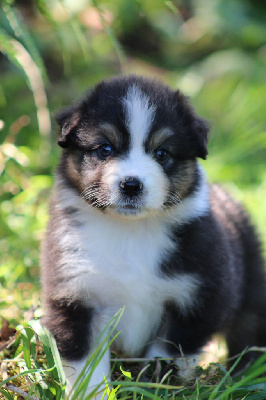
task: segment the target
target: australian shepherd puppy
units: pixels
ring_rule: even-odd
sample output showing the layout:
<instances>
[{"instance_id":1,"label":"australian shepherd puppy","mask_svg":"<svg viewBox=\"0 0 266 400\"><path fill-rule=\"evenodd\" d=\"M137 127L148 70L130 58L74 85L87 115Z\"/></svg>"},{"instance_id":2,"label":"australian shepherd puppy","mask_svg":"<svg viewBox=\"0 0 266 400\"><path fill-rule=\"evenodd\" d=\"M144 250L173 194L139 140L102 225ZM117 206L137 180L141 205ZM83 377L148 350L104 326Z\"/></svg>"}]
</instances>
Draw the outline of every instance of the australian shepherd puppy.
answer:
<instances>
[{"instance_id":1,"label":"australian shepherd puppy","mask_svg":"<svg viewBox=\"0 0 266 400\"><path fill-rule=\"evenodd\" d=\"M55 337L65 368L69 393L77 377L82 370L98 336L118 310L124 307L124 312L114 332L120 332L111 347L130 357L172 357L179 368L179 374L187 379L201 349L215 332L223 332L226 337L230 356L240 353L247 345L266 345L265 289L262 258L259 243L245 211L217 185L207 185L203 171L197 159L206 159L207 153L208 124L197 115L180 91L174 91L156 81L136 76L126 76L100 82L81 102L56 116L60 127L59 145L63 148L56 176L50 208L50 218L42 249L42 279L45 314L44 323ZM92 374L89 391L110 374L109 349Z\"/></svg>"}]
</instances>

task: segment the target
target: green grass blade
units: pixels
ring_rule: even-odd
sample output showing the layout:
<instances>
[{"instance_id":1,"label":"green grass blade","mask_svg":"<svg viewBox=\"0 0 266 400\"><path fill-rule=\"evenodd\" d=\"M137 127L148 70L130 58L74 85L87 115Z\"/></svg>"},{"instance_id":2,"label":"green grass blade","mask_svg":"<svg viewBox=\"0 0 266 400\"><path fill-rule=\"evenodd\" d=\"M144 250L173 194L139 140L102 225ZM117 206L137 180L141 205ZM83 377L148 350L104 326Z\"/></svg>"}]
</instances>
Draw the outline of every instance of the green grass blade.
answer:
<instances>
[{"instance_id":1,"label":"green grass blade","mask_svg":"<svg viewBox=\"0 0 266 400\"><path fill-rule=\"evenodd\" d=\"M16 55L17 53L11 41L12 39L13 38L1 29L0 30L0 51L4 53L10 60L11 62L24 71L21 65L18 61Z\"/></svg>"},{"instance_id":2,"label":"green grass blade","mask_svg":"<svg viewBox=\"0 0 266 400\"><path fill-rule=\"evenodd\" d=\"M214 399L218 399L218 397L216 397L219 391L223 385L228 379L229 378L231 373L235 368L238 364L243 356L246 352L246 349L245 349L238 358L233 365L221 380L217 386L215 388L211 394L209 398L209 400Z\"/></svg>"},{"instance_id":3,"label":"green grass blade","mask_svg":"<svg viewBox=\"0 0 266 400\"><path fill-rule=\"evenodd\" d=\"M7 391L3 389L0 389L0 393L8 400L14 400L14 397Z\"/></svg>"},{"instance_id":4,"label":"green grass blade","mask_svg":"<svg viewBox=\"0 0 266 400\"><path fill-rule=\"evenodd\" d=\"M34 335L34 332L32 331L33 330L26 327L20 326L16 329L20 332L20 335L22 339L22 343L24 358L27 368L30 369L31 367L31 341Z\"/></svg>"},{"instance_id":5,"label":"green grass blade","mask_svg":"<svg viewBox=\"0 0 266 400\"><path fill-rule=\"evenodd\" d=\"M38 124L40 133L46 138L50 136L51 128L51 124L50 115L48 107L48 102L42 77L39 69L35 63L31 56L23 45L18 41L14 39L0 30L0 49L3 53L7 55L12 62L21 69L22 69L26 76L28 85L33 95L36 107ZM47 152L50 146L50 141L47 141Z\"/></svg>"},{"instance_id":6,"label":"green grass blade","mask_svg":"<svg viewBox=\"0 0 266 400\"><path fill-rule=\"evenodd\" d=\"M8 21L13 31L16 36L22 43L27 49L36 64L40 70L42 75L43 79L48 80L45 67L41 56L37 47L32 39L32 35L28 32L27 28L23 25L20 19L20 16L17 9L11 6L7 0L4 0L3 10Z\"/></svg>"},{"instance_id":7,"label":"green grass blade","mask_svg":"<svg viewBox=\"0 0 266 400\"><path fill-rule=\"evenodd\" d=\"M63 63L64 67L64 71L65 75L71 74L70 73L71 68L70 65L70 58L71 58L70 54L68 50L64 44L64 36L60 30L60 25L53 17L48 6L46 1L44 0L36 0L35 3L36 8L37 8L40 13L48 22L52 27L57 36L59 45L60 47L60 52L59 52L62 56Z\"/></svg>"},{"instance_id":8,"label":"green grass blade","mask_svg":"<svg viewBox=\"0 0 266 400\"><path fill-rule=\"evenodd\" d=\"M63 389L66 385L66 380L59 352L54 338L50 332L46 328L42 326L39 320L33 320L28 323L34 330L38 335L44 347L45 352L48 365L51 369L55 364L56 372L53 377L57 380L58 378L60 383Z\"/></svg>"},{"instance_id":9,"label":"green grass blade","mask_svg":"<svg viewBox=\"0 0 266 400\"><path fill-rule=\"evenodd\" d=\"M121 72L122 70L123 72L123 65L125 64L126 58L123 49L121 45L117 39L112 29L108 23L106 22L103 9L100 5L98 0L92 0L92 3L99 15L102 24L107 35L110 39L113 46L119 62Z\"/></svg>"},{"instance_id":10,"label":"green grass blade","mask_svg":"<svg viewBox=\"0 0 266 400\"><path fill-rule=\"evenodd\" d=\"M76 38L82 52L85 61L87 62L89 60L88 53L89 49L88 46L88 42L85 34L82 30L82 27L78 20L77 20L75 16L73 16L71 12L67 7L62 0L58 0L61 6L69 16L69 22L71 26Z\"/></svg>"}]
</instances>

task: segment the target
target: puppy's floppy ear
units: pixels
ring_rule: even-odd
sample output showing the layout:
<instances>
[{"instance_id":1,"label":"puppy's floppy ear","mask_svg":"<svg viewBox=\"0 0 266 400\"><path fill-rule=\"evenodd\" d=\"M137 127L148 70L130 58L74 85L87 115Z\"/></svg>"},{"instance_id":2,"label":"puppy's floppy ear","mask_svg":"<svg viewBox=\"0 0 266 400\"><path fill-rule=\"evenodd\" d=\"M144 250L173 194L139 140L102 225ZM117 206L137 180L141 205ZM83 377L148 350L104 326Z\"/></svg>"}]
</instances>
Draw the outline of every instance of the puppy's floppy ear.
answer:
<instances>
[{"instance_id":1,"label":"puppy's floppy ear","mask_svg":"<svg viewBox=\"0 0 266 400\"><path fill-rule=\"evenodd\" d=\"M59 134L58 145L64 148L68 147L71 142L75 142L74 137L75 137L76 129L81 117L80 112L77 108L70 107L60 112L55 115L55 119L57 122L59 126L60 130Z\"/></svg>"},{"instance_id":2,"label":"puppy's floppy ear","mask_svg":"<svg viewBox=\"0 0 266 400\"><path fill-rule=\"evenodd\" d=\"M209 128L209 124L206 120L196 115L192 125L193 133L195 136L197 143L197 155L195 156L202 158L202 159L206 159L208 152L207 148L208 138Z\"/></svg>"},{"instance_id":3,"label":"puppy's floppy ear","mask_svg":"<svg viewBox=\"0 0 266 400\"><path fill-rule=\"evenodd\" d=\"M179 89L174 94L175 108L177 113L180 126L181 130L185 129L186 140L184 141L187 145L188 152L191 158L195 158L199 157L203 159L206 159L208 152L207 147L208 139L209 125L207 121L198 115L192 106L190 105L189 98L183 94Z\"/></svg>"}]
</instances>

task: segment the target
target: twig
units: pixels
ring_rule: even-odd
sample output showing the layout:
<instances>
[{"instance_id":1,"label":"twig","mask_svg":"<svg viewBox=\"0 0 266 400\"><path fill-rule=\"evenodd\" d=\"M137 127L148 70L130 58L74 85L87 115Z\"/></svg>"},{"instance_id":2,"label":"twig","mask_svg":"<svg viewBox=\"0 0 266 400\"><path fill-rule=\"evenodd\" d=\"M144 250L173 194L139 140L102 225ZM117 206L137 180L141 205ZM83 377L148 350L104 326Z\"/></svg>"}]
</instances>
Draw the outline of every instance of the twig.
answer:
<instances>
[{"instance_id":1,"label":"twig","mask_svg":"<svg viewBox=\"0 0 266 400\"><path fill-rule=\"evenodd\" d=\"M6 387L6 389L15 393L21 396L30 400L40 400L40 399L34 396L28 395L30 394L17 387L11 384L7 384Z\"/></svg>"},{"instance_id":2,"label":"twig","mask_svg":"<svg viewBox=\"0 0 266 400\"><path fill-rule=\"evenodd\" d=\"M173 361L177 358L170 357L172 358L154 357L156 358L111 358L112 363L113 362L117 361L124 362L134 363L147 362L152 362L157 360L160 361Z\"/></svg>"},{"instance_id":3,"label":"twig","mask_svg":"<svg viewBox=\"0 0 266 400\"><path fill-rule=\"evenodd\" d=\"M3 361L1 364L1 373L3 381L7 379L8 378L7 367L7 362Z\"/></svg>"},{"instance_id":4,"label":"twig","mask_svg":"<svg viewBox=\"0 0 266 400\"><path fill-rule=\"evenodd\" d=\"M14 344L15 340L15 336L14 336L1 346L0 347L0 352L1 352L7 349L12 345Z\"/></svg>"},{"instance_id":5,"label":"twig","mask_svg":"<svg viewBox=\"0 0 266 400\"><path fill-rule=\"evenodd\" d=\"M265 352L266 354L266 347L250 346L252 347L250 347L246 350L245 354L252 351L263 352ZM240 354L237 354L227 359L228 361L232 361L232 360L236 359L241 356L242 353L238 353Z\"/></svg>"},{"instance_id":6,"label":"twig","mask_svg":"<svg viewBox=\"0 0 266 400\"><path fill-rule=\"evenodd\" d=\"M156 360L161 361L174 361L174 360L179 357L171 357L167 358L165 357L145 358L122 358L116 357L118 358L111 358L112 363L113 362L118 361L122 362L135 363L148 362L152 362ZM260 352L266 352L266 347L251 346L245 351L248 352L255 351ZM232 357L228 358L229 361L237 358L243 353L238 353L240 354L235 355ZM181 358L186 358L186 357L185 353L184 355L182 351L179 347L179 349L181 352Z\"/></svg>"},{"instance_id":7,"label":"twig","mask_svg":"<svg viewBox=\"0 0 266 400\"><path fill-rule=\"evenodd\" d=\"M251 347L247 350L248 352L253 351L266 352L266 347L263 347L253 346Z\"/></svg>"}]
</instances>

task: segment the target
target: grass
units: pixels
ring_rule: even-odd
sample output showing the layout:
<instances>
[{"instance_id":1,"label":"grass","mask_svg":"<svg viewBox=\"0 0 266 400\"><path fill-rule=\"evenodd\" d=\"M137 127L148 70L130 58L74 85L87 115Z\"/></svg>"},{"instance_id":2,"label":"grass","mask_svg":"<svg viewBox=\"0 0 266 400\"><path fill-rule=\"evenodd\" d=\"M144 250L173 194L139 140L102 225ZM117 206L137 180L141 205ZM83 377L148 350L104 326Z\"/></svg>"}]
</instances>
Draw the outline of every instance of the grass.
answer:
<instances>
[{"instance_id":1,"label":"grass","mask_svg":"<svg viewBox=\"0 0 266 400\"><path fill-rule=\"evenodd\" d=\"M143 2L123 0L93 0L93 8L80 1L71 2L35 0L29 24L24 22L25 18L12 0L3 0L3 6L0 10L0 49L3 54L0 66L1 79L0 86L0 249L0 307L3 320L0 332L0 399L61 399L65 389L64 373L54 340L40 324L41 309L39 271L39 247L47 219L47 202L53 182L52 172L58 157L55 129L49 129L52 113L80 96L85 88L104 78L122 72L155 76L173 87L179 87L188 95L199 113L207 118L212 124L208 160L203 165L210 181L219 181L247 207L260 234L265 252L266 248L266 209L265 205L266 187L265 50L262 39L266 30L262 13L254 8L252 11L239 0L228 2L221 0L198 0L192 18L187 21L181 16L192 11L176 2L156 0ZM113 354L113 369L108 388L110 399L250 399L266 399L266 354L262 351L262 357L242 375L234 378L231 370L227 371L221 358L198 368L196 380L190 384L180 381L161 360L144 371L141 364L119 359ZM92 372L107 344L104 340L87 365ZM159 43L156 50L149 51L139 45L150 37ZM85 379L75 389L76 393L82 392L87 383ZM158 380L153 372L160 367L163 372ZM202 11L205 7L209 13L207 22ZM144 372L149 381L142 381Z\"/></svg>"},{"instance_id":2,"label":"grass","mask_svg":"<svg viewBox=\"0 0 266 400\"><path fill-rule=\"evenodd\" d=\"M113 367L111 379L108 383L104 382L109 399L194 399L213 399L217 400L250 399L254 400L265 399L266 395L266 354L263 355L244 373L237 377L231 377L235 367L240 360L242 355L237 359L231 369L227 371L220 363L212 363L205 369L198 367L197 372L197 378L189 384L185 384L177 378L169 366L158 380L152 379L154 367L148 365L144 368L139 365L130 366L130 360L122 361L113 353ZM54 339L48 331L42 327L39 320L35 319L22 326L18 327L15 336L11 335L1 350L3 354L1 365L2 380L0 384L1 399L20 399L25 398L36 400L61 399L65 391L65 377L62 365ZM99 340L92 355L88 358L87 363L72 393L73 398L89 399L100 390L100 385L92 390L90 395L84 395L92 373L110 344L115 337L110 337L122 313L118 313L109 323ZM157 360L157 369L159 363L165 367L165 362ZM140 380L145 373L145 381ZM147 382L147 376L152 380Z\"/></svg>"}]
</instances>

